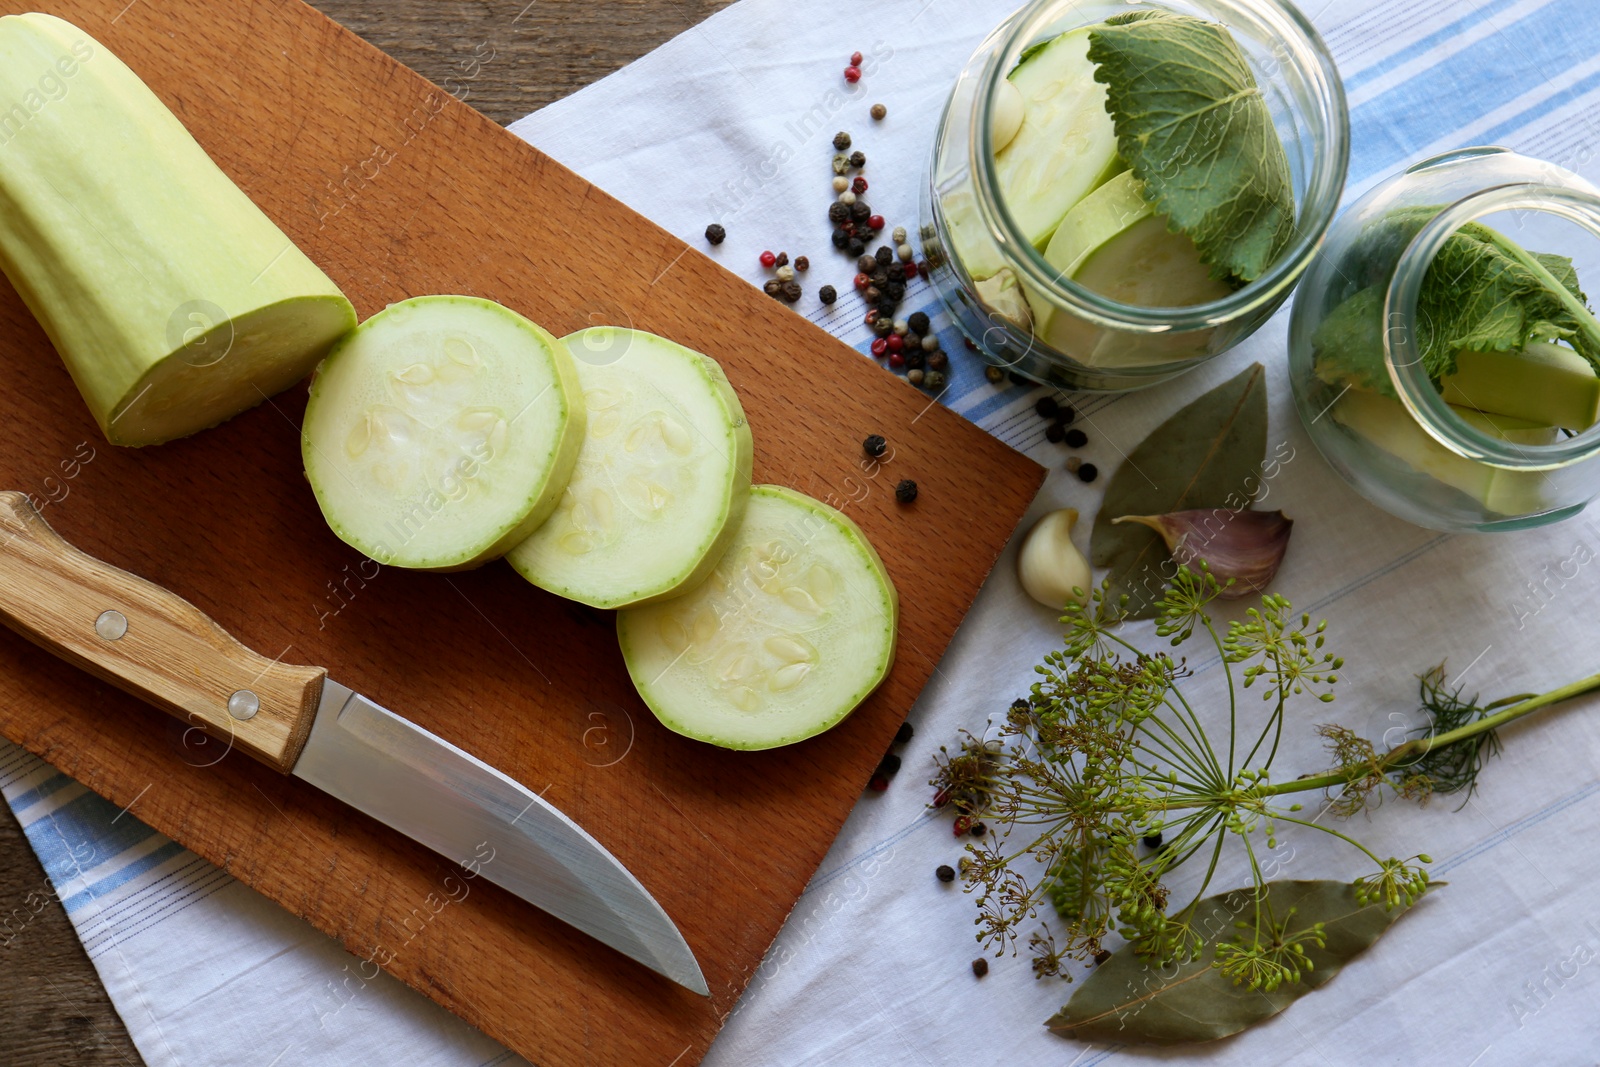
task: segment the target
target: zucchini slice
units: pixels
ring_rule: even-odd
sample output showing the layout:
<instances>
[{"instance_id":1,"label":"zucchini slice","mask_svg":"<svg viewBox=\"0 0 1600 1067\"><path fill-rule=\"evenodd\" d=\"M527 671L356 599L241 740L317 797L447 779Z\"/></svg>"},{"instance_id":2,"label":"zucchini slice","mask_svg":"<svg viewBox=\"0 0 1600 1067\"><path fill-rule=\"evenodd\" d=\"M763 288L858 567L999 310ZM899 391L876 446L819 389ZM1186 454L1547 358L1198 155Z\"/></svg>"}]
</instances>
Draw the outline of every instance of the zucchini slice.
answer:
<instances>
[{"instance_id":1,"label":"zucchini slice","mask_svg":"<svg viewBox=\"0 0 1600 1067\"><path fill-rule=\"evenodd\" d=\"M342 539L380 564L437 571L465 569L498 557L529 536L550 513L567 484L583 440L585 419L573 362L564 344L525 318L494 302L466 296L425 296L394 304L371 318L342 340L319 368L313 382L301 437L305 471L331 529Z\"/></svg>"},{"instance_id":2,"label":"zucchini slice","mask_svg":"<svg viewBox=\"0 0 1600 1067\"><path fill-rule=\"evenodd\" d=\"M842 513L794 490L772 485L754 485L739 532L709 577L694 592L659 603L618 612L619 643L635 688L660 721L675 732L725 748L755 750L795 743L827 730L848 715L884 680L894 660L898 611L898 596L883 564L858 526Z\"/></svg>"},{"instance_id":3,"label":"zucchini slice","mask_svg":"<svg viewBox=\"0 0 1600 1067\"><path fill-rule=\"evenodd\" d=\"M562 339L573 354L587 416L587 431L575 471L552 517L507 555L508 562L530 582L553 593L599 608L618 608L666 598L700 583L716 564L738 528L749 495L753 450L752 435L739 402L720 366L709 357L647 332L598 326Z\"/></svg>"}]
</instances>

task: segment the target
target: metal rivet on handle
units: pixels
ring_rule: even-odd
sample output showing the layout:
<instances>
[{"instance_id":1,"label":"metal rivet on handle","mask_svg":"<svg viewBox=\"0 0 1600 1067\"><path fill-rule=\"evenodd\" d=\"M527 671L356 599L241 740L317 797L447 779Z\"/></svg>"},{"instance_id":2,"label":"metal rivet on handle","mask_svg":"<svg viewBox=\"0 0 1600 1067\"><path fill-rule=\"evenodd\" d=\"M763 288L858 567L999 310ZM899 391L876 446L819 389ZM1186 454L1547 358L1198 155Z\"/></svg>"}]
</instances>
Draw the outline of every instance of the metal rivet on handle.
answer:
<instances>
[{"instance_id":1,"label":"metal rivet on handle","mask_svg":"<svg viewBox=\"0 0 1600 1067\"><path fill-rule=\"evenodd\" d=\"M121 613L115 610L105 610L97 617L94 626L96 632L103 640L114 641L121 639L126 633L128 629L128 623L126 617Z\"/></svg>"},{"instance_id":2,"label":"metal rivet on handle","mask_svg":"<svg viewBox=\"0 0 1600 1067\"><path fill-rule=\"evenodd\" d=\"M248 720L256 715L260 707L259 697L254 692L247 689L242 689L233 693L230 697L227 705L229 713L235 718L241 720Z\"/></svg>"}]
</instances>

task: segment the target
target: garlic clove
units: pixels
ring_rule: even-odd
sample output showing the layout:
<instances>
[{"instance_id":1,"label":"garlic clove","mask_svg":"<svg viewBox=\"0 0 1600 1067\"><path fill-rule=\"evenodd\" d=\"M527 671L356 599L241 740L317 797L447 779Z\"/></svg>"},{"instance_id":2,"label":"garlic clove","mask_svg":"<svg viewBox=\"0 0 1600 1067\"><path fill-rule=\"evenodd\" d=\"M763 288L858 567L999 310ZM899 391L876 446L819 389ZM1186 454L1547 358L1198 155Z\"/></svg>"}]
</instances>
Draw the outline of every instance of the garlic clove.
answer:
<instances>
[{"instance_id":1,"label":"garlic clove","mask_svg":"<svg viewBox=\"0 0 1600 1067\"><path fill-rule=\"evenodd\" d=\"M991 151L998 155L1015 137L1024 122L1025 104L1021 91L1008 79L1002 79L997 85L991 105Z\"/></svg>"},{"instance_id":2,"label":"garlic clove","mask_svg":"<svg viewBox=\"0 0 1600 1067\"><path fill-rule=\"evenodd\" d=\"M1003 318L1008 320L1024 331L1032 330L1033 318L1032 309L1016 275L1010 268L1002 267L993 276L975 283L975 291L982 302Z\"/></svg>"},{"instance_id":3,"label":"garlic clove","mask_svg":"<svg viewBox=\"0 0 1600 1067\"><path fill-rule=\"evenodd\" d=\"M1023 588L1031 598L1052 609L1061 610L1070 601L1082 603L1092 587L1092 571L1087 561L1070 538L1079 515L1075 509L1068 508L1051 512L1041 517L1025 537L1018 552L1018 576Z\"/></svg>"},{"instance_id":4,"label":"garlic clove","mask_svg":"<svg viewBox=\"0 0 1600 1067\"><path fill-rule=\"evenodd\" d=\"M1162 536L1175 563L1186 566L1202 560L1223 587L1222 598L1235 599L1263 593L1274 578L1285 555L1293 524L1281 511L1198 509L1153 516L1124 516L1113 519L1113 523L1135 522L1151 528Z\"/></svg>"}]
</instances>

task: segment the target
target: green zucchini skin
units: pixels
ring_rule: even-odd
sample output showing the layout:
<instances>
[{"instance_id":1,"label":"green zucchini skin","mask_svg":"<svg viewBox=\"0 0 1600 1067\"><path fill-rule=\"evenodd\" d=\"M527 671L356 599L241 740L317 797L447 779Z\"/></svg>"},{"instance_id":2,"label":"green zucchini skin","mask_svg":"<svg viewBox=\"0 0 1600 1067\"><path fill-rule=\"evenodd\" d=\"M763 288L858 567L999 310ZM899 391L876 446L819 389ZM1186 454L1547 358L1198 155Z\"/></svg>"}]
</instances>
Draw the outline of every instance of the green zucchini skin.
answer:
<instances>
[{"instance_id":1,"label":"green zucchini skin","mask_svg":"<svg viewBox=\"0 0 1600 1067\"><path fill-rule=\"evenodd\" d=\"M165 105L110 50L70 23L47 14L0 17L0 266L52 341L106 438L115 445L153 445L215 426L304 378L339 337L355 326L356 312L338 287L223 173Z\"/></svg>"}]
</instances>

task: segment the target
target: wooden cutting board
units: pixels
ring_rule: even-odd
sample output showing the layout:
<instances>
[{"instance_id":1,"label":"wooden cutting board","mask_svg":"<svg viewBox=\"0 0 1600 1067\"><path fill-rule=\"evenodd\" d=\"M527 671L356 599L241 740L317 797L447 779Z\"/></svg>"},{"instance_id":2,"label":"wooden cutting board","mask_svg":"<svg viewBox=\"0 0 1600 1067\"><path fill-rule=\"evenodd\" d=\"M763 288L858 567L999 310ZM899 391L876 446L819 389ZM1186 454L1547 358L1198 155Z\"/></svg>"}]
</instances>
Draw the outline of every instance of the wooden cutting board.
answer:
<instances>
[{"instance_id":1,"label":"wooden cutting board","mask_svg":"<svg viewBox=\"0 0 1600 1067\"><path fill-rule=\"evenodd\" d=\"M32 491L52 525L78 546L180 593L263 654L316 666L529 784L583 825L636 874L681 926L713 989L709 1001L687 992L320 793L215 745L196 747L178 723L0 631L0 727L6 735L227 871L543 1067L634 1063L686 1067L700 1060L846 817L882 755L1043 478L1042 470L297 0L72 0L42 4L110 47L177 113L217 162L345 289L363 316L414 294L469 293L504 302L558 334L602 322L655 331L718 358L740 394L756 437L756 480L785 483L844 507L878 546L902 595L898 660L885 685L839 728L801 745L756 755L718 751L662 729L630 689L608 616L538 592L501 563L454 576L381 570L329 534L299 468L303 386L191 440L134 452L105 445L52 347L9 286L0 279L0 487ZM860 439L874 431L890 438L893 458L875 473L863 469ZM921 739L894 789L921 789L930 739ZM904 476L922 487L914 506L897 505L891 487ZM6 14L32 6L0 0Z\"/></svg>"}]
</instances>

